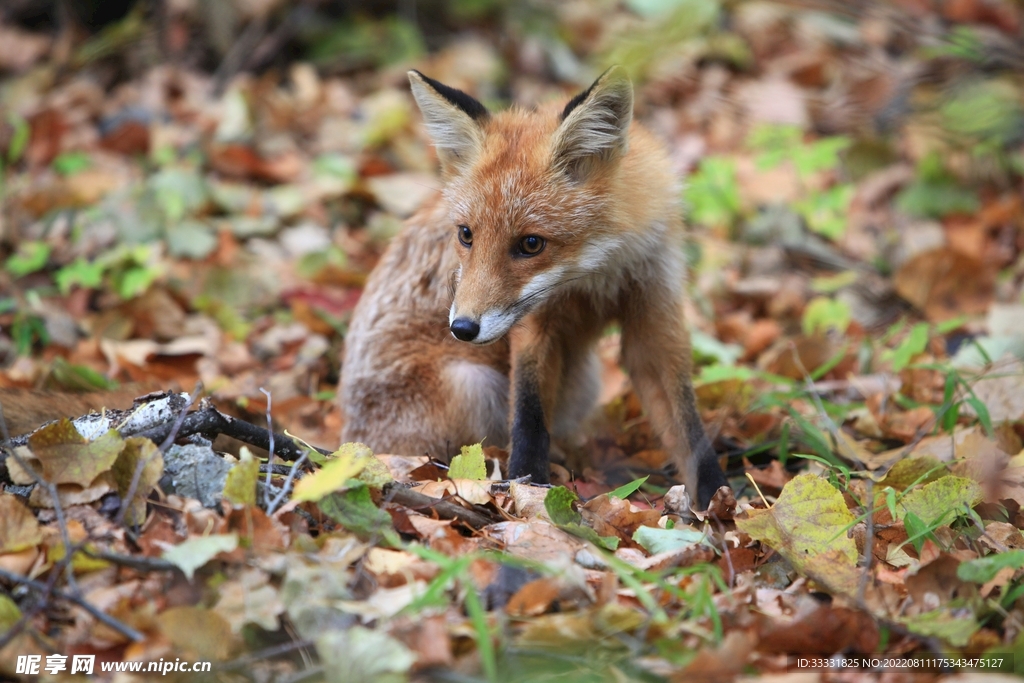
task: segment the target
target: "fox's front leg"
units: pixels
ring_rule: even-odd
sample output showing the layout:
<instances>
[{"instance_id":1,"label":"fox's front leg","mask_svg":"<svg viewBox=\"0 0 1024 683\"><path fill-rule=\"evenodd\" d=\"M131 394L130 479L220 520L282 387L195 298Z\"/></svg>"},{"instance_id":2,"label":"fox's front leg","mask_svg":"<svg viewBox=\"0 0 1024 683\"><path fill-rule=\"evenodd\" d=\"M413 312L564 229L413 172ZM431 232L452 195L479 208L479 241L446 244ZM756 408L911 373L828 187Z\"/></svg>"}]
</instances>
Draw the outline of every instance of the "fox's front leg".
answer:
<instances>
[{"instance_id":1,"label":"fox's front leg","mask_svg":"<svg viewBox=\"0 0 1024 683\"><path fill-rule=\"evenodd\" d=\"M511 332L511 448L508 474L511 479L531 475L533 483L547 483L549 479L549 456L550 438L548 425L557 392L557 380L561 377L562 355L550 334L544 334L540 321L530 316Z\"/></svg>"},{"instance_id":2,"label":"fox's front leg","mask_svg":"<svg viewBox=\"0 0 1024 683\"><path fill-rule=\"evenodd\" d=\"M728 483L718 463L716 455L701 423L692 382L692 354L683 313L682 297L677 292L667 291L645 292L640 296L634 296L625 309L622 322L622 346L623 362L642 403L691 496L695 494L699 507L706 510L715 492Z\"/></svg>"}]
</instances>

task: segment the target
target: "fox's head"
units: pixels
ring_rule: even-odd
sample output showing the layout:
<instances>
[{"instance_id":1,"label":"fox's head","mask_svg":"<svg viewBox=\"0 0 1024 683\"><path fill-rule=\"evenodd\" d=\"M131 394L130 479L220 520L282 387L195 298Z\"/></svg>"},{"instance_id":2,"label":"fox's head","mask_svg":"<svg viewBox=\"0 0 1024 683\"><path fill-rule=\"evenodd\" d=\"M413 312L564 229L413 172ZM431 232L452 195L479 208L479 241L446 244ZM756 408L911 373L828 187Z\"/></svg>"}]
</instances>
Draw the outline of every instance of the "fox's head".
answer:
<instances>
[{"instance_id":1,"label":"fox's head","mask_svg":"<svg viewBox=\"0 0 1024 683\"><path fill-rule=\"evenodd\" d=\"M632 86L624 70L615 66L559 110L550 107L531 112L514 109L493 115L474 98L411 70L409 75L414 95L436 147L446 185L444 192L450 212L452 242L461 259L449 319L452 335L463 341L484 344L500 339L523 316L552 297L567 283L603 273L620 240L615 228L629 220L622 201L613 201L622 191L619 170L628 148L633 105Z\"/></svg>"}]
</instances>

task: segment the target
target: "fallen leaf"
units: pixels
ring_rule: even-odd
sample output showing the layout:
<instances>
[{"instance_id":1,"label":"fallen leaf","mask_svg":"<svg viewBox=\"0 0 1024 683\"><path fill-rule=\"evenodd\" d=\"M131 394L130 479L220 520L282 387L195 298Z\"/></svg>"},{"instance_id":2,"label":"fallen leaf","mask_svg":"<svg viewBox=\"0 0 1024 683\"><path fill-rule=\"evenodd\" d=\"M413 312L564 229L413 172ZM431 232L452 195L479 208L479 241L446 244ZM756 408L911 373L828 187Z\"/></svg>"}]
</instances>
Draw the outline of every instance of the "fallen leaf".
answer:
<instances>
[{"instance_id":1,"label":"fallen leaf","mask_svg":"<svg viewBox=\"0 0 1024 683\"><path fill-rule=\"evenodd\" d=\"M944 247L919 253L900 266L894 277L894 285L898 294L924 312L928 319L937 322L948 320L957 316L983 314L988 308L994 295L994 272L975 259L948 248Z\"/></svg>"},{"instance_id":2,"label":"fallen leaf","mask_svg":"<svg viewBox=\"0 0 1024 683\"><path fill-rule=\"evenodd\" d=\"M223 552L230 552L238 548L238 534L216 534L191 538L163 552L162 557L182 570L186 577L191 580L196 570L203 566L219 554Z\"/></svg>"},{"instance_id":3,"label":"fallen leaf","mask_svg":"<svg viewBox=\"0 0 1024 683\"><path fill-rule=\"evenodd\" d=\"M43 535L37 520L28 508L23 505L15 496L5 493L0 493L0 553L13 553L34 547L42 541Z\"/></svg>"}]
</instances>

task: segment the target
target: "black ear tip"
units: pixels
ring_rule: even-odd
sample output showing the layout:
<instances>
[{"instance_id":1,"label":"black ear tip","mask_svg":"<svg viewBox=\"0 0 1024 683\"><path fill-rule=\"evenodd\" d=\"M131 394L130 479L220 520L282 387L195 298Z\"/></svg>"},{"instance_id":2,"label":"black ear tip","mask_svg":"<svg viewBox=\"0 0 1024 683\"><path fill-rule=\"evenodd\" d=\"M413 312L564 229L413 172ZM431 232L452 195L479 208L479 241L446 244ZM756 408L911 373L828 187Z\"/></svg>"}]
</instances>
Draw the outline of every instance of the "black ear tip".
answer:
<instances>
[{"instance_id":1,"label":"black ear tip","mask_svg":"<svg viewBox=\"0 0 1024 683\"><path fill-rule=\"evenodd\" d=\"M489 114L486 108L478 101L466 93L462 91L443 84L423 74L417 70L409 70L410 79L418 79L427 85L452 105L463 111L466 115L475 120L485 119Z\"/></svg>"}]
</instances>

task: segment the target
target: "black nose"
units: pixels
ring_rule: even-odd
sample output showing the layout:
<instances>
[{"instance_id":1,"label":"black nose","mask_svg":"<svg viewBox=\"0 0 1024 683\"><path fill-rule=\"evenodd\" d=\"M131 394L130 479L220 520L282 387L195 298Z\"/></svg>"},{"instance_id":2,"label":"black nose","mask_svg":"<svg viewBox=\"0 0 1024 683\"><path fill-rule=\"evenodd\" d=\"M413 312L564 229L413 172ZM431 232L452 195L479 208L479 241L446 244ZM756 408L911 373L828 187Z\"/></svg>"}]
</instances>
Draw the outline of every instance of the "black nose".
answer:
<instances>
[{"instance_id":1,"label":"black nose","mask_svg":"<svg viewBox=\"0 0 1024 683\"><path fill-rule=\"evenodd\" d=\"M478 323L466 317L460 317L451 322L450 329L453 335L458 339L465 342L473 341L479 333L480 327Z\"/></svg>"}]
</instances>

